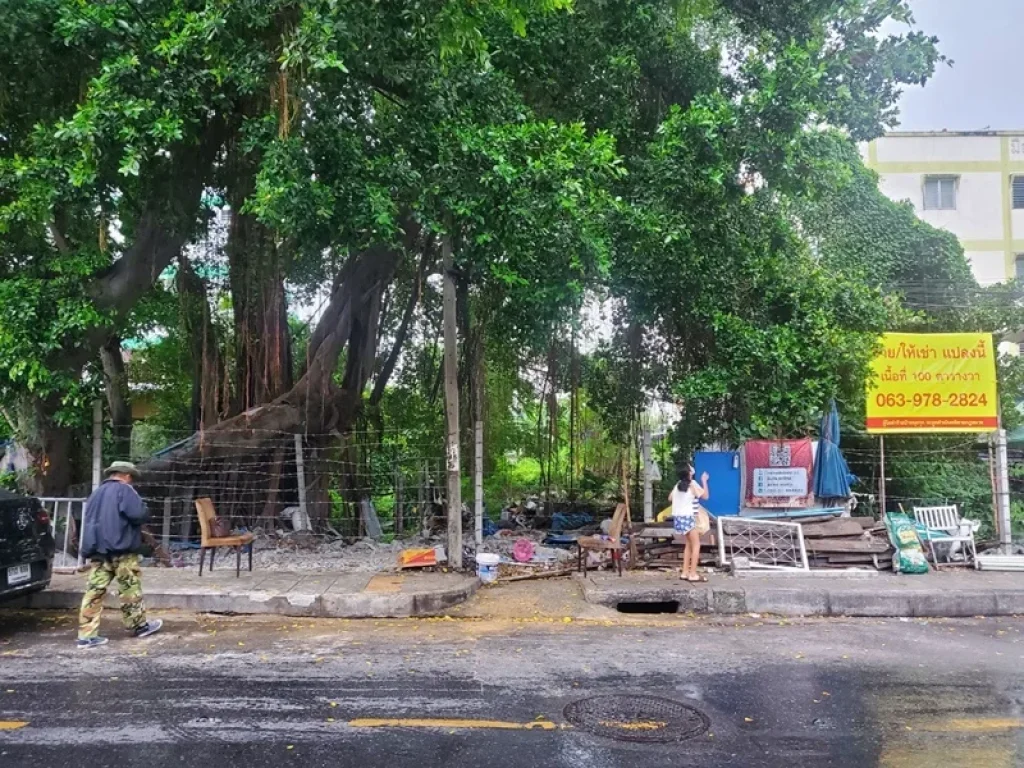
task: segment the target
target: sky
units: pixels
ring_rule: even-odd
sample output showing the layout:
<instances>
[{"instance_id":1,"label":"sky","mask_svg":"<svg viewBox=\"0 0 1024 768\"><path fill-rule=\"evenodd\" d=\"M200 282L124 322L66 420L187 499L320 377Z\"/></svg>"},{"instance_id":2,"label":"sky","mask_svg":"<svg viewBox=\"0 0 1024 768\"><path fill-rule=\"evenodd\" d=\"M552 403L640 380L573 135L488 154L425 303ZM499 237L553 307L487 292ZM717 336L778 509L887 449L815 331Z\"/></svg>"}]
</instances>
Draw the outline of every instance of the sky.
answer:
<instances>
[{"instance_id":1,"label":"sky","mask_svg":"<svg viewBox=\"0 0 1024 768\"><path fill-rule=\"evenodd\" d=\"M1024 0L910 0L917 28L939 38L939 50L954 62L953 66L940 65L934 77L923 87L906 88L900 102L901 130L1009 130L1024 129L1024 99L1021 98L1020 36L1024 26ZM885 31L895 32L906 27L901 25Z\"/></svg>"}]
</instances>

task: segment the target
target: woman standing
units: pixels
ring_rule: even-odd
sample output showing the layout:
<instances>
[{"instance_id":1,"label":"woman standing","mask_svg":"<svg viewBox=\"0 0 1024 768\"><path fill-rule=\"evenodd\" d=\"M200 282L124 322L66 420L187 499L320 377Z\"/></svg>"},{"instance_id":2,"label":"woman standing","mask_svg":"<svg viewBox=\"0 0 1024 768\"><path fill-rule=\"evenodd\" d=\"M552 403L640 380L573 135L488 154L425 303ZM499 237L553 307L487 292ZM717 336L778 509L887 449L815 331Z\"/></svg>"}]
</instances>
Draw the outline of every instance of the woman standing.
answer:
<instances>
[{"instance_id":1,"label":"woman standing","mask_svg":"<svg viewBox=\"0 0 1024 768\"><path fill-rule=\"evenodd\" d=\"M700 501L709 497L708 482L709 476L707 472L702 473L700 485L694 479L694 469L690 467L680 473L678 482L673 488L669 496L672 506L672 514L676 533L684 536L684 550L683 565L679 578L692 582L706 582L708 578L697 573L700 549L700 535L696 528L696 520Z\"/></svg>"}]
</instances>

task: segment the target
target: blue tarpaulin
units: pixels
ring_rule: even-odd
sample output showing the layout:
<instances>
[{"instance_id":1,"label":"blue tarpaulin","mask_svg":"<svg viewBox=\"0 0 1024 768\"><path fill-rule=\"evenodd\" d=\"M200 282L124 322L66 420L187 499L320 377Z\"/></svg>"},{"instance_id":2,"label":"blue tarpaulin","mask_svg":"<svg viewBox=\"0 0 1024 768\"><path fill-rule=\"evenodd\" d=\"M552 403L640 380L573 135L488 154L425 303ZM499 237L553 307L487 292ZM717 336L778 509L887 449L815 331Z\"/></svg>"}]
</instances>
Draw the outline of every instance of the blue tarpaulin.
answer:
<instances>
[{"instance_id":1,"label":"blue tarpaulin","mask_svg":"<svg viewBox=\"0 0 1024 768\"><path fill-rule=\"evenodd\" d=\"M818 450L814 479L814 493L818 499L841 498L848 498L851 492L850 484L855 478L851 475L846 461L840 449L840 432L838 412L834 401L831 401L828 409L822 417Z\"/></svg>"}]
</instances>

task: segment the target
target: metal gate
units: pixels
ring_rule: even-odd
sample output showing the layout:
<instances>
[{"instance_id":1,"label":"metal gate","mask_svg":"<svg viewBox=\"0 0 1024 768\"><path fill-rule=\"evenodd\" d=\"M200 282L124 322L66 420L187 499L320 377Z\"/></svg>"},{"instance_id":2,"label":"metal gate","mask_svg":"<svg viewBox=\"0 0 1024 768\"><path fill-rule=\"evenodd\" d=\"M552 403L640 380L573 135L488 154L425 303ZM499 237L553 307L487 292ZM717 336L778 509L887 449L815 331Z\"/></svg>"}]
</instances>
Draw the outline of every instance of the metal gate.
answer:
<instances>
[{"instance_id":1,"label":"metal gate","mask_svg":"<svg viewBox=\"0 0 1024 768\"><path fill-rule=\"evenodd\" d=\"M727 567L737 558L747 559L750 568L780 571L810 571L801 523L760 520L738 517L720 517L716 519L721 567Z\"/></svg>"},{"instance_id":2,"label":"metal gate","mask_svg":"<svg viewBox=\"0 0 1024 768\"><path fill-rule=\"evenodd\" d=\"M83 567L84 563L81 555L84 531L83 521L86 498L56 497L38 497L49 516L51 529L57 545L53 569L55 573L75 573ZM69 553L75 542L74 554Z\"/></svg>"}]
</instances>

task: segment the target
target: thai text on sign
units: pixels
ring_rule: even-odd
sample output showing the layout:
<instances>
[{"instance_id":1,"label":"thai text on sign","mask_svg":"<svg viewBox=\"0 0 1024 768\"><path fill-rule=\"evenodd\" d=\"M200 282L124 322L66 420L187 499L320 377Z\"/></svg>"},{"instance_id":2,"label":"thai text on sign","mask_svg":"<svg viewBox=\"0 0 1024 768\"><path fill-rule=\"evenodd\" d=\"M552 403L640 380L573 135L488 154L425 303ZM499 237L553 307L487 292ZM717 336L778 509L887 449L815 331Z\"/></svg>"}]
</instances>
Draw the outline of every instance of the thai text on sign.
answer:
<instances>
[{"instance_id":1,"label":"thai text on sign","mask_svg":"<svg viewBox=\"0 0 1024 768\"><path fill-rule=\"evenodd\" d=\"M745 505L749 507L770 508L799 508L809 506L812 498L808 488L813 466L813 451L811 439L777 441L755 440L746 442L742 448L745 477Z\"/></svg>"},{"instance_id":2,"label":"thai text on sign","mask_svg":"<svg viewBox=\"0 0 1024 768\"><path fill-rule=\"evenodd\" d=\"M761 468L753 470L753 478L754 482L753 495L759 497L779 497L802 496L808 494L808 476L806 468Z\"/></svg>"},{"instance_id":3,"label":"thai text on sign","mask_svg":"<svg viewBox=\"0 0 1024 768\"><path fill-rule=\"evenodd\" d=\"M999 425L995 359L991 334L893 334L883 334L881 351L872 362L873 381L868 383L866 428L870 433L983 432L996 430Z\"/></svg>"}]
</instances>

